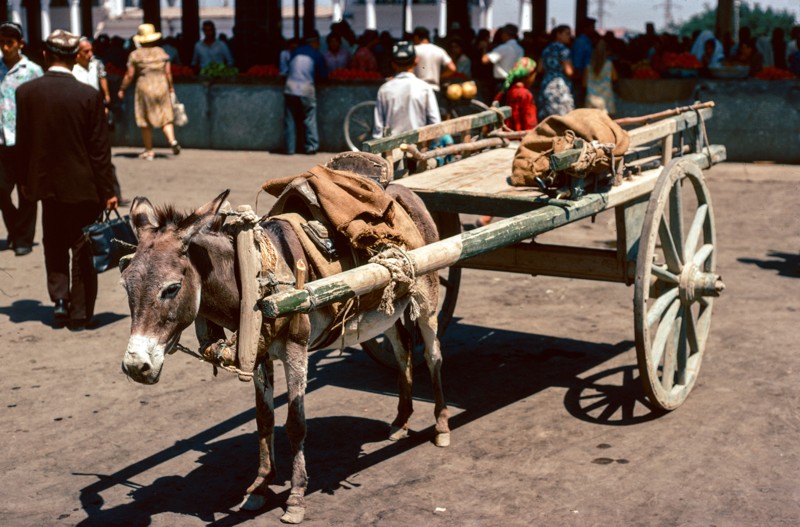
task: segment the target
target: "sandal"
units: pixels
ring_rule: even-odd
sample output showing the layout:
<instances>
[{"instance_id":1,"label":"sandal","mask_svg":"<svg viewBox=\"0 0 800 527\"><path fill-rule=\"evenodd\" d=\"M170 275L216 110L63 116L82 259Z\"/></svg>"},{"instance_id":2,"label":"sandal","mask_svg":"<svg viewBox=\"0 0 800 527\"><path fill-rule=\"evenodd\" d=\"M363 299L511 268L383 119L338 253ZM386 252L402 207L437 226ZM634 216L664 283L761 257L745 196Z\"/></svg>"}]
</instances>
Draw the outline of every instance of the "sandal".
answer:
<instances>
[{"instance_id":1,"label":"sandal","mask_svg":"<svg viewBox=\"0 0 800 527\"><path fill-rule=\"evenodd\" d=\"M151 161L153 160L155 156L154 151L150 150L148 150L141 153L140 153L138 157L143 160Z\"/></svg>"},{"instance_id":2,"label":"sandal","mask_svg":"<svg viewBox=\"0 0 800 527\"><path fill-rule=\"evenodd\" d=\"M174 155L179 155L181 150L181 146L176 140L171 143L171 145L172 151Z\"/></svg>"}]
</instances>

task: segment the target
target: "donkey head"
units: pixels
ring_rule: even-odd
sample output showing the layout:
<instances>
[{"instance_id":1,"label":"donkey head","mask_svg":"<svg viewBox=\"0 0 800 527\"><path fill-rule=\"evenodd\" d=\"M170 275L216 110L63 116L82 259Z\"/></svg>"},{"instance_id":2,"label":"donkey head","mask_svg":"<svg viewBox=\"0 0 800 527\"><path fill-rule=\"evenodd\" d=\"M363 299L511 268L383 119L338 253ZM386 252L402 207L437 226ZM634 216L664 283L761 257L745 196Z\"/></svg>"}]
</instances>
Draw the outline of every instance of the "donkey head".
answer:
<instances>
[{"instance_id":1,"label":"donkey head","mask_svg":"<svg viewBox=\"0 0 800 527\"><path fill-rule=\"evenodd\" d=\"M133 258L124 266L121 282L127 293L131 317L131 334L121 368L132 379L145 385L158 382L166 354L174 352L181 334L197 317L201 300L201 276L191 258L190 247L194 239L210 228L219 229L222 223L216 215L230 191L226 191L189 215L177 213L173 207L155 209L146 198L136 197L131 207L131 216L139 242Z\"/></svg>"}]
</instances>

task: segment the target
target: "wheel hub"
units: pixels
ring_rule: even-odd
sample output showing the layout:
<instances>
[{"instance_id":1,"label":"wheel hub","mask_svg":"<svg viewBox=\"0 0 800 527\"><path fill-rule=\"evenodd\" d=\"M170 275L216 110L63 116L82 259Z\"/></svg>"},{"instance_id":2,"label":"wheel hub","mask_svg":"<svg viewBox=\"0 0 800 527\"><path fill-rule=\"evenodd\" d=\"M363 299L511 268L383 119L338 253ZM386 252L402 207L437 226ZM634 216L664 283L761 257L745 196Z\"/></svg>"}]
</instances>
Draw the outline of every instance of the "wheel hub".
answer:
<instances>
[{"instance_id":1,"label":"wheel hub","mask_svg":"<svg viewBox=\"0 0 800 527\"><path fill-rule=\"evenodd\" d=\"M679 292L681 300L684 305L689 305L701 297L719 297L725 286L718 274L703 272L695 263L688 263L683 269L679 278Z\"/></svg>"}]
</instances>

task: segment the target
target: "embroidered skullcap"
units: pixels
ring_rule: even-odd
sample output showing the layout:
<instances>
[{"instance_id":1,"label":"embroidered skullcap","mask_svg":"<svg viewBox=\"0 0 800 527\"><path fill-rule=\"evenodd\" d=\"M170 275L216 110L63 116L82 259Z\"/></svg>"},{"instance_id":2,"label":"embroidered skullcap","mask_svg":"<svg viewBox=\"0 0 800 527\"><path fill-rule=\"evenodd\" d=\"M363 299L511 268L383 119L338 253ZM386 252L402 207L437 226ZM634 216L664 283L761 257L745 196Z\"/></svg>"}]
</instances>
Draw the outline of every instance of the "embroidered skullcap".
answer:
<instances>
[{"instance_id":1,"label":"embroidered skullcap","mask_svg":"<svg viewBox=\"0 0 800 527\"><path fill-rule=\"evenodd\" d=\"M516 82L528 76L531 72L535 71L537 65L536 61L528 57L521 57L514 65L508 74L503 85L503 91L506 92Z\"/></svg>"},{"instance_id":2,"label":"embroidered skullcap","mask_svg":"<svg viewBox=\"0 0 800 527\"><path fill-rule=\"evenodd\" d=\"M79 36L70 33L61 29L55 29L47 38L45 42L46 48L52 53L63 56L77 55L79 48Z\"/></svg>"},{"instance_id":3,"label":"embroidered skullcap","mask_svg":"<svg viewBox=\"0 0 800 527\"><path fill-rule=\"evenodd\" d=\"M0 24L0 34L5 36L9 36L18 40L22 40L23 36L22 28L20 24L11 21L7 21Z\"/></svg>"},{"instance_id":4,"label":"embroidered skullcap","mask_svg":"<svg viewBox=\"0 0 800 527\"><path fill-rule=\"evenodd\" d=\"M402 40L395 43L392 49L392 60L398 64L403 65L412 63L416 58L416 54L414 44L409 41Z\"/></svg>"}]
</instances>

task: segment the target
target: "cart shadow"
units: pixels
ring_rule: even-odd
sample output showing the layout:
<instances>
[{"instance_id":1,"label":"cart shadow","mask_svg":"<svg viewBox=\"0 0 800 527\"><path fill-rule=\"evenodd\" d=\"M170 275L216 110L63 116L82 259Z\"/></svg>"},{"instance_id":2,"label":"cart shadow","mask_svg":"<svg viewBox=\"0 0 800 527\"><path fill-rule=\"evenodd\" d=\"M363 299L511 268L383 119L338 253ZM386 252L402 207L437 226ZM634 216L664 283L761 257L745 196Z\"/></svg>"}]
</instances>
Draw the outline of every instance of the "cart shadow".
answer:
<instances>
[{"instance_id":1,"label":"cart shadow","mask_svg":"<svg viewBox=\"0 0 800 527\"><path fill-rule=\"evenodd\" d=\"M290 490L279 488L290 479L290 454L283 427L276 427L277 493L269 496L267 505L255 513L234 511L256 473L257 435L251 432L218 441L219 437L245 425L253 427L254 410L248 410L151 456L138 461L110 475L96 475L98 480L80 490L80 501L88 518L78 524L83 527L123 525L136 527L150 525L154 515L167 512L194 516L213 526L234 526L283 506ZM610 416L598 417L604 410L594 402L584 407L580 398L607 373L617 374L618 367L583 379L579 376L632 349L632 341L610 344L560 338L460 324L452 325L443 346L446 351L443 372L447 400L454 410L449 424L454 431L495 412L554 386L568 389L564 407L573 415L583 420L605 424L634 424L643 421L626 413L618 418ZM433 440L433 426L413 431L408 439L398 442L387 441L389 414L384 421L344 415L309 419L305 453L310 479L307 494L345 492L357 484L347 481L351 476ZM330 386L396 397L396 374L389 369L378 367L359 349L314 352L309 359L308 403L311 407L315 389ZM164 476L145 486L134 482L141 474L175 458L202 451L197 468L184 476ZM630 406L642 400L628 375L614 394L605 398L610 406ZM131 502L105 509L102 493L119 486L130 488ZM429 401L433 399L426 367L415 369L415 399ZM286 405L285 391L275 398L276 407Z\"/></svg>"},{"instance_id":2,"label":"cart shadow","mask_svg":"<svg viewBox=\"0 0 800 527\"><path fill-rule=\"evenodd\" d=\"M777 271L779 276L793 277L795 278L800 277L800 254L794 253L787 253L776 251L769 251L767 254L768 259L761 260L753 258L738 258L739 262L747 264L753 264L765 270L772 270Z\"/></svg>"}]
</instances>

